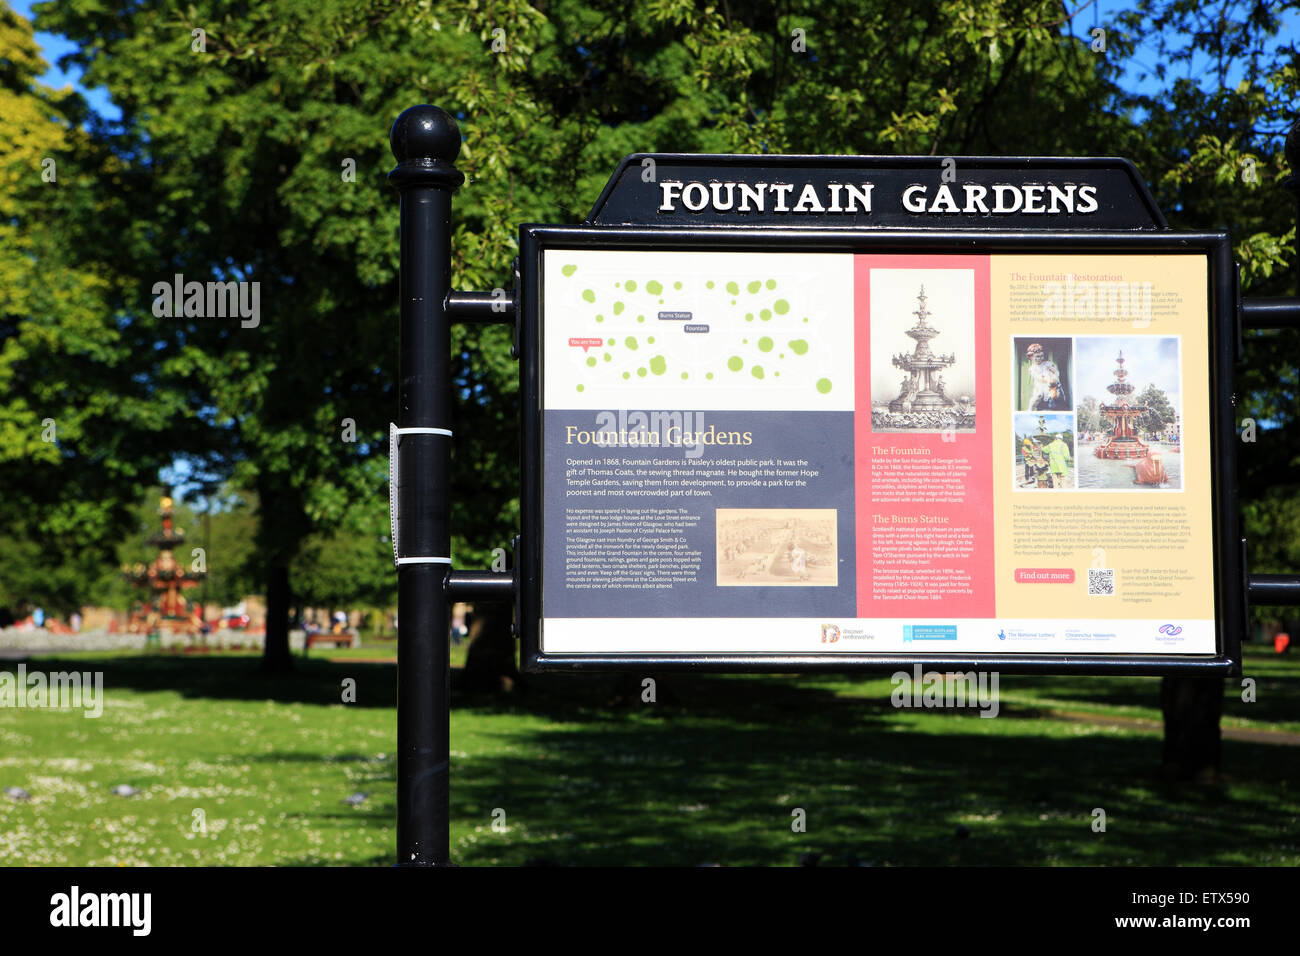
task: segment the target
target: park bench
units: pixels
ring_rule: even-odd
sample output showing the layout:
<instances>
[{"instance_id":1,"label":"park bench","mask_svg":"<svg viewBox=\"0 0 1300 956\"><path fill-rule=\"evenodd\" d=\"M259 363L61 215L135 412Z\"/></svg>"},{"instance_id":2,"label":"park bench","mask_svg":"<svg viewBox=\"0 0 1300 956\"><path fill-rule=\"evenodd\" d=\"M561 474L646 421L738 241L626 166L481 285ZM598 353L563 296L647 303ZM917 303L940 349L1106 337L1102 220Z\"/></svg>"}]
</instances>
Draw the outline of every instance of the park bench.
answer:
<instances>
[{"instance_id":1,"label":"park bench","mask_svg":"<svg viewBox=\"0 0 1300 956\"><path fill-rule=\"evenodd\" d=\"M315 644L324 644L336 647L353 647L356 637L356 632L352 630L347 630L340 633L323 632L307 633L305 639L304 651L309 651Z\"/></svg>"}]
</instances>

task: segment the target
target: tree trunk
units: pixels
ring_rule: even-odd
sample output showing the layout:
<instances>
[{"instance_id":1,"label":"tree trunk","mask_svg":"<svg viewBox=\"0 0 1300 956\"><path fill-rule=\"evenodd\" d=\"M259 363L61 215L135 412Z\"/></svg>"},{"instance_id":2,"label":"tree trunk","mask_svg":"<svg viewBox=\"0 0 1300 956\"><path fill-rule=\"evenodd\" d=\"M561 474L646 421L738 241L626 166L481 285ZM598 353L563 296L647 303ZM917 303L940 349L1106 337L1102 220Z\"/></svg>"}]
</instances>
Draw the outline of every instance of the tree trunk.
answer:
<instances>
[{"instance_id":1,"label":"tree trunk","mask_svg":"<svg viewBox=\"0 0 1300 956\"><path fill-rule=\"evenodd\" d=\"M466 664L461 677L461 687L472 691L510 692L519 680L516 656L516 643L512 630L512 605L499 603L485 603L475 606L468 627L469 645Z\"/></svg>"},{"instance_id":2,"label":"tree trunk","mask_svg":"<svg viewBox=\"0 0 1300 956\"><path fill-rule=\"evenodd\" d=\"M1220 776L1222 764L1220 723L1223 706L1224 683L1222 678L1172 677L1162 678L1161 703L1164 720L1164 740L1163 771L1168 778L1181 781L1216 782Z\"/></svg>"},{"instance_id":3,"label":"tree trunk","mask_svg":"<svg viewBox=\"0 0 1300 956\"><path fill-rule=\"evenodd\" d=\"M289 646L289 619L291 596L289 570L287 566L273 565L268 572L266 628L262 669L270 673L286 673L294 669Z\"/></svg>"}]
</instances>

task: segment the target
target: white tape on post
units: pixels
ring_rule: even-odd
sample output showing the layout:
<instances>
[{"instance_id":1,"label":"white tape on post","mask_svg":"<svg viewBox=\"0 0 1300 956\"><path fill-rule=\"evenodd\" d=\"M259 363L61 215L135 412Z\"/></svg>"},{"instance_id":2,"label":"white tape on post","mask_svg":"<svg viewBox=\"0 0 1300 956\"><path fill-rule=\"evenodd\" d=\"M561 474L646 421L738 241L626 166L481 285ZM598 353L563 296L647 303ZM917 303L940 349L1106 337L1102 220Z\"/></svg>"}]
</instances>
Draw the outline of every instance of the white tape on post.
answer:
<instances>
[{"instance_id":1,"label":"white tape on post","mask_svg":"<svg viewBox=\"0 0 1300 956\"><path fill-rule=\"evenodd\" d=\"M399 567L404 564L451 564L451 557L399 557L398 515L399 489L398 449L400 436L404 434L426 434L442 436L449 438L453 437L452 430L433 427L415 427L399 428L390 422L389 435L389 476L390 536L392 541L395 567Z\"/></svg>"}]
</instances>

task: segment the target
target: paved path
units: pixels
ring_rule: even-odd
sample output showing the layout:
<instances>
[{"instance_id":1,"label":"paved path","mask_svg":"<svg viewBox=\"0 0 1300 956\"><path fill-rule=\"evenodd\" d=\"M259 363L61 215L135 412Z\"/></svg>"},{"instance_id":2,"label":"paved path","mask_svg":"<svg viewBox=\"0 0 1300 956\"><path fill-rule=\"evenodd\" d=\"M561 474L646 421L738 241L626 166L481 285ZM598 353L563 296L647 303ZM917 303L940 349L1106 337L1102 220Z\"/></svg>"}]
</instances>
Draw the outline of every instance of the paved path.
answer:
<instances>
[{"instance_id":1,"label":"paved path","mask_svg":"<svg viewBox=\"0 0 1300 956\"><path fill-rule=\"evenodd\" d=\"M1076 722L1128 729L1146 730L1158 734L1163 734L1163 723L1159 721L1128 717L1110 717L1082 712L1051 710L1045 713L1054 718ZM1261 730L1223 726L1221 732L1224 739L1248 742L1290 746L1300 746L1300 734L1288 731Z\"/></svg>"}]
</instances>

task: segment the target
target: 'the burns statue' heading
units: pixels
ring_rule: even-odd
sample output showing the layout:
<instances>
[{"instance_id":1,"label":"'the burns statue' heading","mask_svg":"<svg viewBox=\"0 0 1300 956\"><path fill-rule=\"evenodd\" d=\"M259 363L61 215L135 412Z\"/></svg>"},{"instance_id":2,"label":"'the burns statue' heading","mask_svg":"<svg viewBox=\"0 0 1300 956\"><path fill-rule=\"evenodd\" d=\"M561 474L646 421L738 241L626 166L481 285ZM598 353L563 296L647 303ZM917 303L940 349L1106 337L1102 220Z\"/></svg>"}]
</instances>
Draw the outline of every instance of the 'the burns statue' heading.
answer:
<instances>
[{"instance_id":1,"label":"'the burns statue' heading","mask_svg":"<svg viewBox=\"0 0 1300 956\"><path fill-rule=\"evenodd\" d=\"M874 183L799 184L774 182L738 182L662 181L660 212L676 212L680 206L691 212L747 212L871 214ZM910 213L967 215L1050 214L1090 214L1097 211L1096 185L1071 183L1013 184L943 184L933 187L915 182L901 190L900 201L903 209Z\"/></svg>"}]
</instances>

